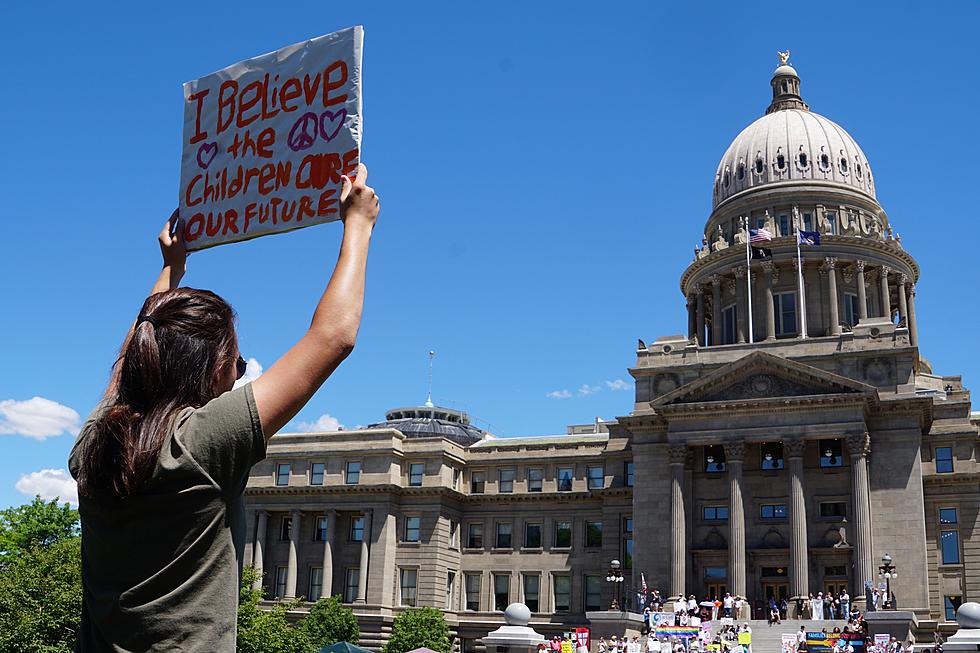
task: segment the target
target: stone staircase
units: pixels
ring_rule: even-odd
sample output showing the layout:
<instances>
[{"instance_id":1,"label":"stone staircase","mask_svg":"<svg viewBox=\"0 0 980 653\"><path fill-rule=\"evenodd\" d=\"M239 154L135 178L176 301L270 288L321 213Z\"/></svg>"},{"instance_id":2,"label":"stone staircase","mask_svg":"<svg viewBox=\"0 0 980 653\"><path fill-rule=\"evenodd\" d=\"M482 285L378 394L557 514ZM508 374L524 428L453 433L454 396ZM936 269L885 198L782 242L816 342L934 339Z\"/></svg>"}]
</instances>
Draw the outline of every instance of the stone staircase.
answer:
<instances>
[{"instance_id":1,"label":"stone staircase","mask_svg":"<svg viewBox=\"0 0 980 653\"><path fill-rule=\"evenodd\" d=\"M782 636L785 633L797 633L802 625L809 631L817 631L824 629L831 631L836 627L844 628L847 620L785 620L780 624L774 624L770 627L766 620L749 620L748 623L752 631L752 644L751 649L752 653L780 653ZM740 625L747 622L739 621L735 624ZM715 628L720 631L720 625Z\"/></svg>"}]
</instances>

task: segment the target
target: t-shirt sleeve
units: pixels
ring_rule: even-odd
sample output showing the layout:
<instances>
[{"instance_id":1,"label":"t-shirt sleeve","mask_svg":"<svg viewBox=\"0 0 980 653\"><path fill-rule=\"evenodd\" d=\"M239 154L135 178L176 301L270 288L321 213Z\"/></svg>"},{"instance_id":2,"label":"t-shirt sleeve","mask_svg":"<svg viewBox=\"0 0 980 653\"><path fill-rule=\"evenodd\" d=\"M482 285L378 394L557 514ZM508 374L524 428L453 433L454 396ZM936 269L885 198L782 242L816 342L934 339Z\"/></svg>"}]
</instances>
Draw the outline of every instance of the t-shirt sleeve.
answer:
<instances>
[{"instance_id":1,"label":"t-shirt sleeve","mask_svg":"<svg viewBox=\"0 0 980 653\"><path fill-rule=\"evenodd\" d=\"M221 395L200 408L194 410L178 425L177 432L180 440L197 462L226 495L231 496L243 493L251 466L265 458L266 446L261 424L250 383Z\"/></svg>"}]
</instances>

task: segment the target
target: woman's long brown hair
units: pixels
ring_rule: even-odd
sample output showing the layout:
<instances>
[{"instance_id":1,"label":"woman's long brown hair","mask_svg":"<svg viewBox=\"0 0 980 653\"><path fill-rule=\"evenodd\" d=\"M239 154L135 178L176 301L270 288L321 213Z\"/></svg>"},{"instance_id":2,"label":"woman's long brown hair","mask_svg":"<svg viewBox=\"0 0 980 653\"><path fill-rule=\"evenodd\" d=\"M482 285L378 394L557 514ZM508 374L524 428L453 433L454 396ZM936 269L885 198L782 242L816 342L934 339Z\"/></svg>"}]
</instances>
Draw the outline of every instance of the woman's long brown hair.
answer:
<instances>
[{"instance_id":1,"label":"woman's long brown hair","mask_svg":"<svg viewBox=\"0 0 980 653\"><path fill-rule=\"evenodd\" d=\"M221 297L209 291L186 288L179 288L150 296L144 303L131 336L126 344L114 372L118 377L115 391L84 441L78 481L80 495L91 496L100 489L119 497L131 495L141 488L153 471L163 442L179 411L187 407L200 407L218 395L228 369L235 364L237 348L233 310Z\"/></svg>"}]
</instances>

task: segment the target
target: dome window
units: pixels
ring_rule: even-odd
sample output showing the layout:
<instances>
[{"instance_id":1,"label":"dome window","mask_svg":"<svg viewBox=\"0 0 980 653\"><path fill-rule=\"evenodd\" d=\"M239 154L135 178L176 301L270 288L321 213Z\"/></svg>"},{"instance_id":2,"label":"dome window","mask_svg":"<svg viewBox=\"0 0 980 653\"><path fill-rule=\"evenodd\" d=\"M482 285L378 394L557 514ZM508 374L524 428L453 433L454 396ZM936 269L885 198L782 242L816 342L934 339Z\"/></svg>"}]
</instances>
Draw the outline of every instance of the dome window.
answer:
<instances>
[{"instance_id":1,"label":"dome window","mask_svg":"<svg viewBox=\"0 0 980 653\"><path fill-rule=\"evenodd\" d=\"M776 160L775 164L778 171L784 171L786 167L786 163L785 156L781 153L776 155Z\"/></svg>"},{"instance_id":2,"label":"dome window","mask_svg":"<svg viewBox=\"0 0 980 653\"><path fill-rule=\"evenodd\" d=\"M860 162L856 157L855 169L855 173L858 180L861 181L863 178L863 170Z\"/></svg>"},{"instance_id":3,"label":"dome window","mask_svg":"<svg viewBox=\"0 0 980 653\"><path fill-rule=\"evenodd\" d=\"M738 180L743 180L745 175L745 166L744 161L740 160L737 166L736 171L736 175Z\"/></svg>"},{"instance_id":4,"label":"dome window","mask_svg":"<svg viewBox=\"0 0 980 653\"><path fill-rule=\"evenodd\" d=\"M799 170L803 171L807 171L810 167L810 163L809 158L807 152L803 151L802 147L801 145L801 149L797 156L796 163Z\"/></svg>"},{"instance_id":5,"label":"dome window","mask_svg":"<svg viewBox=\"0 0 980 653\"><path fill-rule=\"evenodd\" d=\"M763 174L765 166L763 158L761 156L757 156L755 163L755 173L760 176Z\"/></svg>"},{"instance_id":6,"label":"dome window","mask_svg":"<svg viewBox=\"0 0 980 653\"><path fill-rule=\"evenodd\" d=\"M843 150L841 153L842 155L839 160L839 169L841 174L845 176L849 174L847 157L843 156Z\"/></svg>"},{"instance_id":7,"label":"dome window","mask_svg":"<svg viewBox=\"0 0 980 653\"><path fill-rule=\"evenodd\" d=\"M822 172L830 172L831 168L829 157L826 153L821 153L819 161L819 165Z\"/></svg>"},{"instance_id":8,"label":"dome window","mask_svg":"<svg viewBox=\"0 0 980 653\"><path fill-rule=\"evenodd\" d=\"M726 166L723 178L723 183L725 188L727 189L730 185L730 172L728 166Z\"/></svg>"}]
</instances>

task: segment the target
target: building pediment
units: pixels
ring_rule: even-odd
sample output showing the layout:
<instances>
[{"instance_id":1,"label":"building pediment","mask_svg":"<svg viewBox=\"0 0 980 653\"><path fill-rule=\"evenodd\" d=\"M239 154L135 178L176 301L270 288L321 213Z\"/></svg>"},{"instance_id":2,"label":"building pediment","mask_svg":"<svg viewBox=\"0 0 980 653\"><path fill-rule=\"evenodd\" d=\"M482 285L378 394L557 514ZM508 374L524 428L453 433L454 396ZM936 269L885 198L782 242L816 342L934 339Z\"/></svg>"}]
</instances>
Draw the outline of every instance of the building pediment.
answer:
<instances>
[{"instance_id":1,"label":"building pediment","mask_svg":"<svg viewBox=\"0 0 980 653\"><path fill-rule=\"evenodd\" d=\"M795 361L763 352L753 352L745 357L721 367L658 398L651 405L656 407L707 402L722 402L848 394L873 396L876 391L872 386Z\"/></svg>"}]
</instances>

